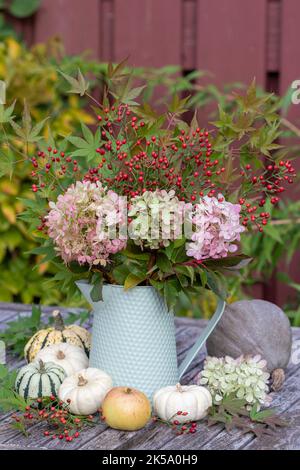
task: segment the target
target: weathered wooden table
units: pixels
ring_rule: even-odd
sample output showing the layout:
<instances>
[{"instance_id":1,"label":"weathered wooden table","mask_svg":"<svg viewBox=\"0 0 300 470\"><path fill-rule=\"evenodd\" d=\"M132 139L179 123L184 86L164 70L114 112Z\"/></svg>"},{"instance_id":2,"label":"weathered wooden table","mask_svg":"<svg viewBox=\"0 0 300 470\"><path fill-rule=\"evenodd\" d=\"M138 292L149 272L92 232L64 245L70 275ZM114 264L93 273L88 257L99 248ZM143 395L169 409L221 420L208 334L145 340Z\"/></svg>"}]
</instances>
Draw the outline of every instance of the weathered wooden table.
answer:
<instances>
[{"instance_id":1,"label":"weathered wooden table","mask_svg":"<svg viewBox=\"0 0 300 470\"><path fill-rule=\"evenodd\" d=\"M290 420L290 427L280 429L276 434L258 439L249 434L243 434L237 430L228 433L219 426L208 427L200 424L196 434L187 434L178 436L167 426L151 422L142 430L135 432L122 432L107 428L104 424L89 429L82 433L81 438L70 443L64 443L44 437L42 425L38 424L32 426L29 439L23 436L9 426L11 413L5 414L0 414L0 450L28 449L52 449L119 450L136 449L157 450L234 449L300 449L300 364L289 363L286 373L286 379L283 389L273 396L273 405ZM178 356L179 363L205 324L205 320L195 320L183 318L176 319ZM0 303L0 329L5 328L5 324L19 315L27 315L31 310L30 306ZM205 354L204 350L193 363L190 369L183 379L183 383L190 384L201 369ZM298 357L300 363L300 329L293 329L294 345L298 350ZM19 367L23 365L21 361L8 356L8 362L11 367ZM52 308L44 308L42 314L46 317L51 312ZM297 362L297 351L294 351L294 362Z\"/></svg>"}]
</instances>

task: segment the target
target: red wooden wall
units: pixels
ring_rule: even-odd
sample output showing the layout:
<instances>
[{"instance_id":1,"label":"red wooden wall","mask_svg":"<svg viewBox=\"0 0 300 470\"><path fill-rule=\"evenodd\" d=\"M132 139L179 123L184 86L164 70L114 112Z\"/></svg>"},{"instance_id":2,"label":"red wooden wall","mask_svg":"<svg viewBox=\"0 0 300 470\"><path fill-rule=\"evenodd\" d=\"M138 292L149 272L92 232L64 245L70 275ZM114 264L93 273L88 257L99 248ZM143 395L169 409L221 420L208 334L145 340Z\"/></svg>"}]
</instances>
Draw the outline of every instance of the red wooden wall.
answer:
<instances>
[{"instance_id":1,"label":"red wooden wall","mask_svg":"<svg viewBox=\"0 0 300 470\"><path fill-rule=\"evenodd\" d=\"M129 62L135 66L162 66L168 64L180 65L183 73L196 69L208 70L214 74L213 81L218 84L238 81L248 83L255 77L258 83L269 90L284 94L294 79L300 79L300 0L43 0L42 6L34 18L18 24L18 28L22 30L29 43L44 41L54 35L58 35L63 39L68 53L79 53L85 50L90 50L95 58L105 61L120 61L129 55ZM257 294L281 303L287 291L274 280L273 285L260 287ZM300 105L291 107L289 118L300 127ZM299 258L293 263L292 276L300 283Z\"/></svg>"}]
</instances>

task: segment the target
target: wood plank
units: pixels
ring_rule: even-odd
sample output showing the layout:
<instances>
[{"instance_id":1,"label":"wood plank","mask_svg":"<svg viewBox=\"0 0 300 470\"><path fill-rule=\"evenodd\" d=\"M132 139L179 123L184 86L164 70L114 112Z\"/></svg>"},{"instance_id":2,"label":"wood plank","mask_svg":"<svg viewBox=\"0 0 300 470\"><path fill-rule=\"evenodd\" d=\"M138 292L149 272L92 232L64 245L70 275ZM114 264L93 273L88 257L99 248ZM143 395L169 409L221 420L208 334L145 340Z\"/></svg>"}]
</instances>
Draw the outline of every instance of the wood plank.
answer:
<instances>
[{"instance_id":1,"label":"wood plank","mask_svg":"<svg viewBox=\"0 0 300 470\"><path fill-rule=\"evenodd\" d=\"M99 57L100 37L100 10L98 0L89 0L88 4L80 0L43 0L41 6L36 15L34 42L46 41L53 36L59 36L63 41L67 54L78 54L89 49L93 57Z\"/></svg>"},{"instance_id":2,"label":"wood plank","mask_svg":"<svg viewBox=\"0 0 300 470\"><path fill-rule=\"evenodd\" d=\"M129 56L129 63L134 66L160 67L170 64L181 65L181 0L142 0L127 0L126 2L122 0L115 0L114 15L115 19L114 24L114 59L117 63Z\"/></svg>"},{"instance_id":3,"label":"wood plank","mask_svg":"<svg viewBox=\"0 0 300 470\"><path fill-rule=\"evenodd\" d=\"M266 68L268 72L278 72L280 69L280 51L281 29L281 9L282 5L280 0L268 0L267 5L267 51Z\"/></svg>"},{"instance_id":4,"label":"wood plank","mask_svg":"<svg viewBox=\"0 0 300 470\"><path fill-rule=\"evenodd\" d=\"M115 432L111 433L111 429L106 430L94 439L89 441L80 448L83 449L115 449L122 450L131 448L137 448L137 445L144 442L147 437L151 438L152 435L157 433L157 428L161 433L163 427L155 423L150 422L143 430L127 433L129 432L117 433ZM185 354L186 350L193 344L201 329L192 328L191 332L189 328L185 328L177 338L177 343L179 362L180 362ZM183 383L189 382L195 373L194 369L189 371L190 377L187 373L184 378ZM200 357L199 355L198 364L202 363L205 356L204 351Z\"/></svg>"},{"instance_id":5,"label":"wood plank","mask_svg":"<svg viewBox=\"0 0 300 470\"><path fill-rule=\"evenodd\" d=\"M21 317L31 314L31 306L29 306L28 310L19 310L14 312L13 310L0 310L0 332L6 329L8 322L15 320L20 316ZM42 314L41 318L43 322L47 323L49 317L53 311L54 307L42 307ZM61 314L65 315L69 312L77 313L83 310L75 308L73 309L60 308ZM89 320L85 326L89 328L92 321L92 313Z\"/></svg>"},{"instance_id":6,"label":"wood plank","mask_svg":"<svg viewBox=\"0 0 300 470\"><path fill-rule=\"evenodd\" d=\"M110 449L111 450L115 449L119 450L136 449L160 449L162 444L166 440L173 439L174 435L169 427L156 423L150 422L146 427L139 431L133 432L117 432L114 430L108 428L98 436L80 447L82 449L88 450L97 449L106 450ZM184 383L191 382L191 377L195 375L195 369L192 369L182 382ZM204 361L204 353L196 363L196 370L198 371L201 363ZM155 441L155 447L150 446L154 439Z\"/></svg>"},{"instance_id":7,"label":"wood plank","mask_svg":"<svg viewBox=\"0 0 300 470\"><path fill-rule=\"evenodd\" d=\"M289 426L282 429L277 433L273 436L270 437L264 436L260 439L256 439L252 441L247 445L245 447L246 450L300 450L300 402L299 400L291 406L292 410L285 414L285 418L289 421ZM299 387L298 383L296 387Z\"/></svg>"},{"instance_id":8,"label":"wood plank","mask_svg":"<svg viewBox=\"0 0 300 470\"><path fill-rule=\"evenodd\" d=\"M9 13L4 13L5 19L13 28L16 33L21 37L28 46L32 46L34 41L34 32L35 20L36 16L34 15L31 16L26 18L19 18L11 16Z\"/></svg>"},{"instance_id":9,"label":"wood plank","mask_svg":"<svg viewBox=\"0 0 300 470\"><path fill-rule=\"evenodd\" d=\"M173 431L168 428L154 432L148 436L147 440L142 442L136 449L154 449L158 448L163 449L206 449L225 449L234 448L234 445L246 445L252 437L248 435L243 437L240 431L233 431L232 435L222 430L221 426L216 426L209 428L203 424L198 425L198 435L201 436L201 442L193 435L188 434L181 436L176 436ZM278 394L274 394L274 406L278 406L281 412L283 410L283 406L290 401L295 393L294 384L295 377L300 382L300 369L299 364L294 364L290 363L286 372L287 379L282 390ZM190 376L193 378L188 381L193 382L195 376L200 370L200 363L195 372L191 371ZM293 336L294 340L299 337L299 328Z\"/></svg>"},{"instance_id":10,"label":"wood plank","mask_svg":"<svg viewBox=\"0 0 300 470\"><path fill-rule=\"evenodd\" d=\"M167 426L157 422L155 425L149 426L144 436L138 433L132 437L132 440L125 443L118 448L118 450L136 449L141 450L163 449L165 445L172 441L176 438L174 431ZM194 383L196 376L202 368L206 353L202 352L196 360L194 361L193 366L183 378L182 383L185 384ZM199 427L199 431L202 437L202 428L207 429L210 433L210 429L201 424L201 430ZM211 436L220 431L215 428L214 432Z\"/></svg>"},{"instance_id":11,"label":"wood plank","mask_svg":"<svg viewBox=\"0 0 300 470\"><path fill-rule=\"evenodd\" d=\"M214 449L218 450L223 449L234 449L243 448L249 441L254 440L252 436L248 434L243 436L239 430L235 430L230 433L222 430L221 426L208 427L204 424L200 424L198 427L198 431L196 436L191 435L187 434L182 436L177 436L173 434L173 438L171 438L171 433L169 430L169 436L165 436L160 448L163 450L174 450L187 449L191 450L200 448L209 450ZM284 387L285 392L290 398L293 389L287 381L287 386ZM159 436L158 434L157 440L152 442L153 448L158 445ZM201 436L201 443L197 438L197 436ZM274 399L274 405L278 403L278 398L276 402ZM276 395L280 398L281 392ZM281 412L285 410L280 408ZM299 380L299 376L295 377ZM148 447L140 447L144 449ZM284 403L287 402L283 399Z\"/></svg>"},{"instance_id":12,"label":"wood plank","mask_svg":"<svg viewBox=\"0 0 300 470\"><path fill-rule=\"evenodd\" d=\"M203 319L199 319L186 317L175 317L175 323L176 327L190 327L195 326L195 327L203 329L206 325L207 324L207 320Z\"/></svg>"},{"instance_id":13,"label":"wood plank","mask_svg":"<svg viewBox=\"0 0 300 470\"><path fill-rule=\"evenodd\" d=\"M281 63L280 74L280 94L283 95L289 90L293 81L300 80L299 42L300 5L299 0L282 1L281 26L281 44L280 59ZM283 305L287 300L295 298L295 291L282 283L279 283L279 287L277 295L279 305ZM300 283L300 272L299 268L300 260L300 250L294 256L288 271L291 278L296 282ZM287 118L300 129L300 105L291 104L288 111ZM298 200L299 194L296 188L297 184L294 184L289 187L287 191L284 196L293 200ZM283 142L283 144L299 145L299 137L295 137ZM300 170L300 159L296 158L292 163L298 171ZM286 271L286 267L282 261L280 269Z\"/></svg>"},{"instance_id":14,"label":"wood plank","mask_svg":"<svg viewBox=\"0 0 300 470\"><path fill-rule=\"evenodd\" d=\"M3 430L0 434L0 445L4 446L17 445L21 447L36 448L59 449L74 449L81 448L82 444L92 438L97 434L99 435L106 428L102 424L89 428L83 432L82 436L70 443L45 437L43 433L47 428L46 424L36 423L29 428L30 437L28 438L17 432L7 425L5 427L1 422L1 427ZM9 420L7 422L8 425Z\"/></svg>"},{"instance_id":15,"label":"wood plank","mask_svg":"<svg viewBox=\"0 0 300 470\"><path fill-rule=\"evenodd\" d=\"M273 397L272 406L276 407L280 413L286 412L294 401L299 399L297 392L300 386L295 384L299 384L300 378L300 369L299 364L292 364L291 361L286 371L286 380L281 391L277 393L272 393ZM215 439L211 439L207 442L202 444L202 449L227 449L225 448L235 449L242 448L253 440L253 436L248 434L243 436L239 430L236 430L229 434L225 431L216 434ZM193 445L192 441L189 445Z\"/></svg>"},{"instance_id":16,"label":"wood plank","mask_svg":"<svg viewBox=\"0 0 300 470\"><path fill-rule=\"evenodd\" d=\"M256 441L258 446L261 439L254 439L253 436L248 434L242 436L240 431L236 430L229 434L225 431L223 431L213 440L202 447L204 450L217 449L221 450L229 448L232 449L240 449L245 447L249 444ZM282 390L274 395L272 406L276 407L280 413L284 413L291 408L293 409L293 404L299 400L299 396L297 394L299 387L300 372L298 368L296 375L295 373L287 379ZM276 436L280 436L286 432L286 427L277 431ZM273 436L271 437L264 437L264 442L267 442L271 443ZM289 427L290 431L291 427Z\"/></svg>"},{"instance_id":17,"label":"wood plank","mask_svg":"<svg viewBox=\"0 0 300 470\"><path fill-rule=\"evenodd\" d=\"M14 430L7 427L11 413L1 416L0 448L33 449L41 448L58 449L104 449L108 450L115 449L123 450L128 449L173 449L240 448L251 446L260 448L260 441L253 440L252 435L241 436L240 432L236 431L229 435L218 426L208 428L204 424L200 425L197 436L201 437L200 441L192 435L176 436L173 431L163 425L151 422L142 430L132 433L116 431L108 428L102 423L97 427L89 429L83 433L82 437L68 445L59 441L46 440L42 433L45 428L38 423L31 428L31 436L29 441ZM176 318L176 325L178 356L180 362L205 325L205 321L185 318ZM275 396L274 405L278 405L280 410L284 411L294 406L293 401L299 402L298 387L300 371L299 364L290 364L287 371L287 379L283 390ZM189 383L193 382L201 367L206 354L204 349L183 379L183 383ZM288 442L287 446L295 448L298 444L296 432L289 438L289 430L283 429L284 435L277 434L278 449L284 442ZM293 340L300 339L300 329L293 329ZM12 363L9 357L10 364L21 366L22 360L15 360ZM296 412L293 427L298 427L298 416ZM270 446L270 441L261 445ZM13 305L9 310L13 315ZM19 305L18 312L23 311ZM5 304L0 307L5 309Z\"/></svg>"},{"instance_id":18,"label":"wood plank","mask_svg":"<svg viewBox=\"0 0 300 470\"><path fill-rule=\"evenodd\" d=\"M0 312L0 330L5 329L6 325L7 322L12 320L18 317L18 313L14 313L16 314L12 315L12 312Z\"/></svg>"},{"instance_id":19,"label":"wood plank","mask_svg":"<svg viewBox=\"0 0 300 470\"><path fill-rule=\"evenodd\" d=\"M34 445L29 447L28 445L23 447L19 446L15 444L9 444L7 445L0 445L0 450L12 450L10 451L19 450L47 450L47 447L34 446Z\"/></svg>"},{"instance_id":20,"label":"wood plank","mask_svg":"<svg viewBox=\"0 0 300 470\"><path fill-rule=\"evenodd\" d=\"M299 57L299 32L300 10L299 0L282 1L282 31L281 36L282 40L281 45L281 93L284 94L294 80L300 80L300 64L299 60L295 60ZM291 112L296 118L300 118L300 105L295 105L291 107Z\"/></svg>"},{"instance_id":21,"label":"wood plank","mask_svg":"<svg viewBox=\"0 0 300 470\"><path fill-rule=\"evenodd\" d=\"M110 62L114 61L114 5L112 0L101 0L100 7L100 45L99 58L101 58L101 61Z\"/></svg>"},{"instance_id":22,"label":"wood plank","mask_svg":"<svg viewBox=\"0 0 300 470\"><path fill-rule=\"evenodd\" d=\"M202 0L198 2L197 21L197 69L206 70L214 74L214 81L221 85L232 82L250 83L255 76L258 83L264 86L265 80L266 28L266 0L251 0L251 2L243 2L242 8L240 0Z\"/></svg>"},{"instance_id":23,"label":"wood plank","mask_svg":"<svg viewBox=\"0 0 300 470\"><path fill-rule=\"evenodd\" d=\"M196 39L197 25L196 21L197 17L196 13L197 9L197 4L196 0L183 0L182 9L182 69L185 71L191 71L196 69Z\"/></svg>"},{"instance_id":24,"label":"wood plank","mask_svg":"<svg viewBox=\"0 0 300 470\"><path fill-rule=\"evenodd\" d=\"M32 309L32 305L26 304L20 304L0 303L0 324L4 318L8 318L12 319L17 317L18 315L23 314L27 315L31 313ZM78 313L87 309L77 308L71 308L52 306L41 306L42 313L44 316L48 316L52 313L54 309L59 309L63 315L67 314L69 312Z\"/></svg>"},{"instance_id":25,"label":"wood plank","mask_svg":"<svg viewBox=\"0 0 300 470\"><path fill-rule=\"evenodd\" d=\"M0 311L4 310L5 311L17 312L22 311L30 311L31 309L31 305L27 304L13 303L0 302Z\"/></svg>"},{"instance_id":26,"label":"wood plank","mask_svg":"<svg viewBox=\"0 0 300 470\"><path fill-rule=\"evenodd\" d=\"M32 308L32 304L11 303L1 302L0 303L0 312L3 311L9 311L14 313L19 312L31 312ZM46 313L48 312L49 313L55 309L59 308L63 311L78 311L83 310L83 309L72 307L68 308L64 307L50 306L43 306L45 305L41 306L42 311Z\"/></svg>"},{"instance_id":27,"label":"wood plank","mask_svg":"<svg viewBox=\"0 0 300 470\"><path fill-rule=\"evenodd\" d=\"M144 430L133 433L125 432L121 433L117 431L109 429L102 425L96 428L92 428L85 431L81 439L75 441L70 444L63 443L49 439L45 439L42 431L46 429L42 424L37 424L32 427L30 431L31 435L30 440L35 443L39 442L49 448L74 448L91 449L95 448L100 449L125 448L127 442L131 441L133 437L137 438L138 433L138 440L144 440L143 435L156 425L150 422L148 427ZM194 342L196 338L200 333L204 325L194 326L194 320L190 328L185 325L177 329L177 343L179 362L183 358L187 350ZM28 440L13 429L5 427L2 434L0 434L0 444L9 444L17 439L20 446L25 446ZM199 361L203 361L205 355L204 351ZM185 377L184 383L190 379ZM3 422L9 421L8 416Z\"/></svg>"},{"instance_id":28,"label":"wood plank","mask_svg":"<svg viewBox=\"0 0 300 470\"><path fill-rule=\"evenodd\" d=\"M13 413L14 412L7 412L3 413L0 413L0 418L1 426L5 424L9 418ZM3 432L2 426L0 429L0 436L2 431Z\"/></svg>"}]
</instances>

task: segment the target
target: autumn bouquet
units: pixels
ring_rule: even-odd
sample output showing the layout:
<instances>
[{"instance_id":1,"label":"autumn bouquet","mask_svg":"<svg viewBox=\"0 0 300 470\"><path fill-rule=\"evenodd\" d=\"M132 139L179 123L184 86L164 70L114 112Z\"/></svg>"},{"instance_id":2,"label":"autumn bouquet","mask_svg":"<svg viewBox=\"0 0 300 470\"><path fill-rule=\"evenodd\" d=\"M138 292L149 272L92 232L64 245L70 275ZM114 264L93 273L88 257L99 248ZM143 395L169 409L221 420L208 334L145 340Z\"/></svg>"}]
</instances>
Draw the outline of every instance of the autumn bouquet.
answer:
<instances>
[{"instance_id":1,"label":"autumn bouquet","mask_svg":"<svg viewBox=\"0 0 300 470\"><path fill-rule=\"evenodd\" d=\"M127 289L140 285L150 285L162 293L169 307L174 307L181 297L189 299L203 288L211 289L222 297L226 297L224 274L243 267L249 260L239 252L240 234L247 230L262 232L270 217L268 206L277 203L287 184L294 182L295 171L290 161L285 159L285 150L277 143L280 120L274 109L272 96L258 97L254 82L244 96L235 95L236 109L231 115L220 109L218 120L204 128L198 124L197 111L189 125L181 117L189 108L188 99L175 96L164 113L160 114L147 103L139 103L138 99L143 87L131 87L131 77L125 74L122 65L108 67L107 81L101 101L88 93L88 83L79 71L77 79L63 74L72 87L70 91L90 100L95 125L90 129L83 123L81 136L65 135L55 143L51 135L51 124L46 132L47 138L40 135L46 122L33 125L26 105L22 125L13 120L13 105L5 111L6 120L20 140L18 151L25 155L31 166L32 188L35 198L26 200L27 210L21 217L30 223L41 245L35 252L54 264L57 272L53 279L71 287L77 279L85 279L93 285L92 298L99 301L103 283L123 285ZM37 151L29 155L35 145Z\"/></svg>"},{"instance_id":2,"label":"autumn bouquet","mask_svg":"<svg viewBox=\"0 0 300 470\"><path fill-rule=\"evenodd\" d=\"M204 417L212 403L211 391L196 386L186 387L179 383L224 312L227 295L226 282L227 274L235 273L250 261L239 249L240 238L246 230L256 236L269 223L272 204L276 205L286 186L294 181L295 171L278 139L280 135L280 122L272 96L258 94L254 82L244 95L234 97L234 109L229 113L220 108L218 120L203 127L198 120L197 110L189 125L183 118L189 107L189 98L174 97L163 113L159 113L140 98L143 86L133 87L130 75L124 73L124 63L115 66L109 65L101 98L90 95L88 82L79 71L77 78L63 74L73 92L89 102L94 119L94 126L81 125L80 135L62 135L53 140L50 120L33 123L26 102L21 123L13 117L14 104L0 107L0 121L3 143L0 170L11 173L15 164L27 162L30 167L32 182L30 195L17 202L27 209L19 215L31 228L40 245L33 250L42 263L51 261L56 271L53 279L71 294L78 287L94 309L90 355L68 343L74 341L61 323L40 339L41 332L34 336L25 348L35 355L40 345L39 362L32 362L27 366L39 382L39 399L50 392L41 390L43 384L36 374L45 374L45 366L52 368L52 361L70 361L70 368L90 366L67 378L59 387L58 396L64 401L70 388L75 392L66 400L72 412L74 398L87 414L96 412L104 399L98 392L103 377L118 388L108 394L109 404L104 414L107 424L118 429L135 430L143 426L150 418L150 404L147 399L142 415L143 420L128 426L127 412L136 415L132 403L140 402L141 391L152 401L159 417L179 423L194 422ZM178 367L173 311L179 306L198 299L205 289L213 291L218 298L216 311L192 347L185 346L186 356ZM15 389L29 396L31 378L21 372ZM92 402L85 397L84 387L94 386L97 395L94 409L84 408ZM265 362L254 363L250 366L255 384ZM264 400L268 373L259 384L263 391L253 398ZM182 405L197 402L195 413L186 417L189 412ZM166 414L169 401L174 394L174 412ZM59 407L56 413L64 413L63 423L67 423L68 409ZM50 346L50 335L64 342ZM86 346L79 333L74 333L79 344ZM231 363L232 368L245 367L242 363ZM246 399L254 396L250 387Z\"/></svg>"}]
</instances>

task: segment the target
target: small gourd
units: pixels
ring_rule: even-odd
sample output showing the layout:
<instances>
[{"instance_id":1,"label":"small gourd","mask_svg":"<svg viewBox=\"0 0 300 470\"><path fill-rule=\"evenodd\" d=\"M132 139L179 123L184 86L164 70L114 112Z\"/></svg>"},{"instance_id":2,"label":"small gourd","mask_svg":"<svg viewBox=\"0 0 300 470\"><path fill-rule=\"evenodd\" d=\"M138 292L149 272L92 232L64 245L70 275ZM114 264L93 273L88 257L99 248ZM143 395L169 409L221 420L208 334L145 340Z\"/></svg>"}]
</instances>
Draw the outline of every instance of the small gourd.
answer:
<instances>
[{"instance_id":1,"label":"small gourd","mask_svg":"<svg viewBox=\"0 0 300 470\"><path fill-rule=\"evenodd\" d=\"M29 398L34 398L47 397L52 395L57 396L59 388L66 376L64 369L58 365L51 362L44 363L42 360L36 361L22 367L18 373L15 383L15 391L26 400Z\"/></svg>"},{"instance_id":2,"label":"small gourd","mask_svg":"<svg viewBox=\"0 0 300 470\"><path fill-rule=\"evenodd\" d=\"M58 310L54 310L52 314L54 318L54 326L41 330L34 334L25 346L24 353L27 362L32 362L40 350L50 345L65 342L82 348L88 356L89 354L91 343L91 334L84 328L75 324L73 325L65 326L62 316Z\"/></svg>"},{"instance_id":3,"label":"small gourd","mask_svg":"<svg viewBox=\"0 0 300 470\"><path fill-rule=\"evenodd\" d=\"M190 421L196 421L206 416L208 409L212 404L212 398L210 392L205 387L194 385L180 385L179 383L175 386L167 386L155 392L153 399L153 405L155 414L163 420L169 422L173 420L183 423ZM182 413L177 415L178 411Z\"/></svg>"},{"instance_id":4,"label":"small gourd","mask_svg":"<svg viewBox=\"0 0 300 470\"><path fill-rule=\"evenodd\" d=\"M36 357L37 360L41 359L44 362L52 362L62 367L65 371L67 376L69 376L84 368L88 368L88 358L83 349L73 345L66 343L59 343L47 347L39 351Z\"/></svg>"},{"instance_id":5,"label":"small gourd","mask_svg":"<svg viewBox=\"0 0 300 470\"><path fill-rule=\"evenodd\" d=\"M64 402L68 402L70 411L74 414L79 415L88 415L96 413L99 409L106 394L112 387L112 378L105 372L96 368L86 368L66 378L60 387L59 392L59 399Z\"/></svg>"}]
</instances>

